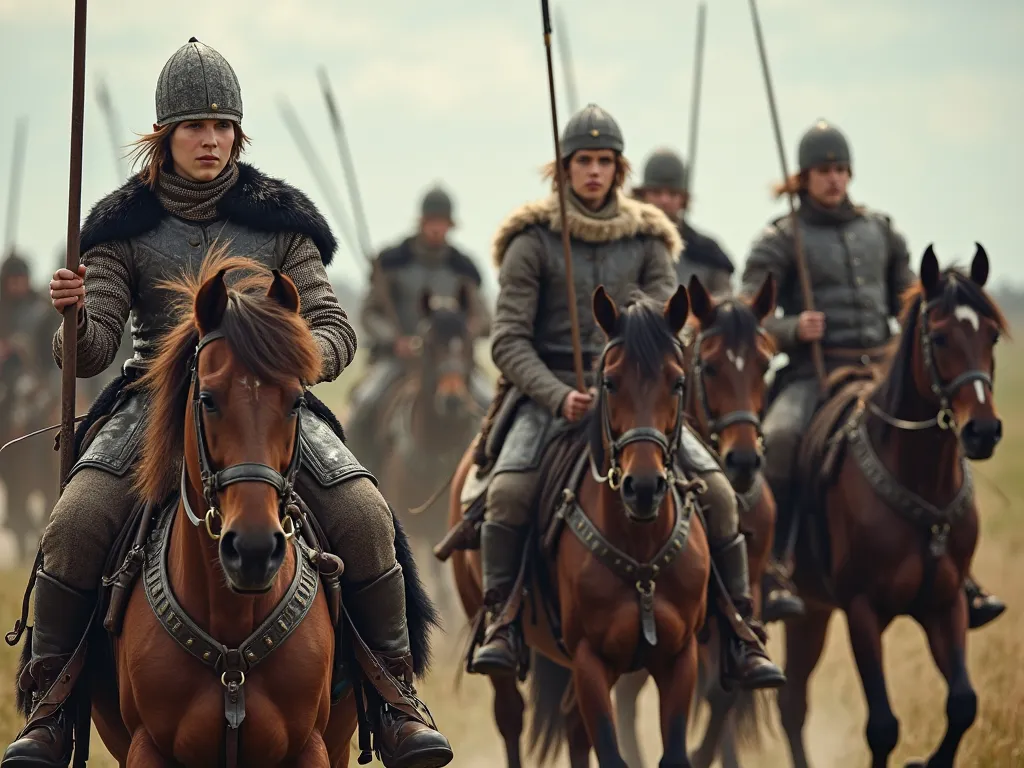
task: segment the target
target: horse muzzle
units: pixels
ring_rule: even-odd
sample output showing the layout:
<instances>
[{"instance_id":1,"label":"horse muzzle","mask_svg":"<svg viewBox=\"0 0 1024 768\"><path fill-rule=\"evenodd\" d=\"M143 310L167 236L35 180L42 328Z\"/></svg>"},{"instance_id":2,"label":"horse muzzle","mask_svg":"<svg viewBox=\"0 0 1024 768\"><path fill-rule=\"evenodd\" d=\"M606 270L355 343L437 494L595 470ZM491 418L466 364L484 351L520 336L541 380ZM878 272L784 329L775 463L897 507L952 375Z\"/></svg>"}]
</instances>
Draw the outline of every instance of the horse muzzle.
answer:
<instances>
[{"instance_id":1,"label":"horse muzzle","mask_svg":"<svg viewBox=\"0 0 1024 768\"><path fill-rule=\"evenodd\" d=\"M623 476L620 493L628 516L632 521L642 523L650 523L656 520L661 505L669 489L668 480L665 474L661 473L639 474L627 474Z\"/></svg>"},{"instance_id":2,"label":"horse muzzle","mask_svg":"<svg viewBox=\"0 0 1024 768\"><path fill-rule=\"evenodd\" d=\"M972 460L984 460L991 457L1002 436L1002 421L997 418L986 418L982 419L971 419L964 423L960 431L960 440L966 456Z\"/></svg>"},{"instance_id":3,"label":"horse muzzle","mask_svg":"<svg viewBox=\"0 0 1024 768\"><path fill-rule=\"evenodd\" d=\"M286 547L286 536L282 530L265 529L241 531L228 530L222 533L219 540L219 558L229 586L235 593L262 594L270 589L285 559Z\"/></svg>"},{"instance_id":4,"label":"horse muzzle","mask_svg":"<svg viewBox=\"0 0 1024 768\"><path fill-rule=\"evenodd\" d=\"M723 457L724 472L730 483L737 492L742 494L750 490L763 463L762 455L754 448L731 448Z\"/></svg>"}]
</instances>

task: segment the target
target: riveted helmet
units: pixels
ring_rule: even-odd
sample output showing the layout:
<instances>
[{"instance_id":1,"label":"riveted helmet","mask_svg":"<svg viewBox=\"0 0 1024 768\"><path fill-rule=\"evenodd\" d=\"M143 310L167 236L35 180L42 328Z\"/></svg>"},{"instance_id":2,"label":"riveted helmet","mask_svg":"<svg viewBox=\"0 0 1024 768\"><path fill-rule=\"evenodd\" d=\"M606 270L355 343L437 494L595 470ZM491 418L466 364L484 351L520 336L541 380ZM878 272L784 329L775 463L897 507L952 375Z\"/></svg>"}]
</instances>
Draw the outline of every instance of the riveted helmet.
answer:
<instances>
[{"instance_id":1,"label":"riveted helmet","mask_svg":"<svg viewBox=\"0 0 1024 768\"><path fill-rule=\"evenodd\" d=\"M670 149L664 148L653 151L644 165L642 185L636 188L636 192L651 189L669 189L679 192L686 192L686 168L683 160L680 155Z\"/></svg>"},{"instance_id":2,"label":"riveted helmet","mask_svg":"<svg viewBox=\"0 0 1024 768\"><path fill-rule=\"evenodd\" d=\"M610 114L595 104L589 104L570 118L564 129L561 139L561 153L563 162L578 150L589 150L610 149L622 154L624 148L624 140L618 124Z\"/></svg>"},{"instance_id":3,"label":"riveted helmet","mask_svg":"<svg viewBox=\"0 0 1024 768\"><path fill-rule=\"evenodd\" d=\"M433 218L446 219L452 222L453 206L451 198L444 190L439 187L434 187L427 192L424 196L421 203L421 216L424 218Z\"/></svg>"},{"instance_id":4,"label":"riveted helmet","mask_svg":"<svg viewBox=\"0 0 1024 768\"><path fill-rule=\"evenodd\" d=\"M228 119L240 124L242 117L242 101L239 82L232 67L220 53L192 37L187 43L176 51L165 64L158 79L155 96L157 122L158 126L190 120L213 119Z\"/></svg>"},{"instance_id":5,"label":"riveted helmet","mask_svg":"<svg viewBox=\"0 0 1024 768\"><path fill-rule=\"evenodd\" d=\"M852 166L850 148L847 140L843 133L835 126L822 119L818 122L805 133L800 142L798 151L799 171L803 172L815 167L832 163L844 163Z\"/></svg>"}]
</instances>

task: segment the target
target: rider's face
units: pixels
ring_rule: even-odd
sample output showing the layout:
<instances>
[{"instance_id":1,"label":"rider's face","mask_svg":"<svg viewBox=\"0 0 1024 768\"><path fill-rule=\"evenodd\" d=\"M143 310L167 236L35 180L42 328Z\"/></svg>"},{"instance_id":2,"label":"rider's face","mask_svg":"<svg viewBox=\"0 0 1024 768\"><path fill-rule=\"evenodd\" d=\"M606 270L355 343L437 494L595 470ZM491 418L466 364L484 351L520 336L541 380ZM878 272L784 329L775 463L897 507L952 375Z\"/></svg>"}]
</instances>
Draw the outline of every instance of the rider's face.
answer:
<instances>
[{"instance_id":1,"label":"rider's face","mask_svg":"<svg viewBox=\"0 0 1024 768\"><path fill-rule=\"evenodd\" d=\"M4 284L4 295L12 299L21 298L28 295L30 291L30 284L27 276L19 275L13 275L6 278Z\"/></svg>"},{"instance_id":2,"label":"rider's face","mask_svg":"<svg viewBox=\"0 0 1024 768\"><path fill-rule=\"evenodd\" d=\"M836 207L846 198L848 185L851 177L849 165L842 163L833 163L811 168L808 173L807 190L809 195L817 202L826 207Z\"/></svg>"},{"instance_id":3,"label":"rider's face","mask_svg":"<svg viewBox=\"0 0 1024 768\"><path fill-rule=\"evenodd\" d=\"M170 147L175 173L185 179L200 182L211 181L221 173L230 158L235 136L234 122L228 120L198 120L178 123L171 136Z\"/></svg>"},{"instance_id":4,"label":"rider's face","mask_svg":"<svg viewBox=\"0 0 1024 768\"><path fill-rule=\"evenodd\" d=\"M420 230L424 241L428 246L435 247L439 247L446 242L447 235L452 226L450 221L446 218L442 217L424 217L421 221L420 226Z\"/></svg>"},{"instance_id":5,"label":"rider's face","mask_svg":"<svg viewBox=\"0 0 1024 768\"><path fill-rule=\"evenodd\" d=\"M600 208L605 202L614 182L617 168L616 157L614 150L604 149L600 150L579 150L572 155L569 166L570 185L578 197L592 210Z\"/></svg>"},{"instance_id":6,"label":"rider's face","mask_svg":"<svg viewBox=\"0 0 1024 768\"><path fill-rule=\"evenodd\" d=\"M685 196L683 192L669 188L648 188L643 193L643 197L644 201L657 207L663 211L670 219L675 220L684 208Z\"/></svg>"}]
</instances>

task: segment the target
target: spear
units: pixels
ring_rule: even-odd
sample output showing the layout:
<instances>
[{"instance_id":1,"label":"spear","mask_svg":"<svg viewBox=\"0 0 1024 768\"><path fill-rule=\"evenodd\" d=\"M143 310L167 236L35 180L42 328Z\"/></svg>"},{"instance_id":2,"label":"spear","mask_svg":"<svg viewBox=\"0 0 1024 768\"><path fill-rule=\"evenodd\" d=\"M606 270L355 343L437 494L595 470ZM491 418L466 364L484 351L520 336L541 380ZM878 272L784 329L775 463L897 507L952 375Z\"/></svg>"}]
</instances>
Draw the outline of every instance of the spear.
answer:
<instances>
[{"instance_id":1,"label":"spear","mask_svg":"<svg viewBox=\"0 0 1024 768\"><path fill-rule=\"evenodd\" d=\"M20 201L21 182L22 178L26 151L28 116L22 116L16 121L14 143L4 235L4 248L0 256L11 253L16 243L18 216L18 208Z\"/></svg>"},{"instance_id":2,"label":"spear","mask_svg":"<svg viewBox=\"0 0 1024 768\"><path fill-rule=\"evenodd\" d=\"M566 274L566 286L571 328L575 372L578 391L586 392L577 304L567 218L564 185L565 180L562 165L560 140L557 115L551 41L551 25L549 0L541 0L542 18L547 67L549 96L555 149L555 175L561 227L561 235Z\"/></svg>"},{"instance_id":3,"label":"spear","mask_svg":"<svg viewBox=\"0 0 1024 768\"><path fill-rule=\"evenodd\" d=\"M309 169L321 190L340 228L343 239L352 253L359 253L349 220L338 198L337 190L323 171L324 165L317 155L294 110L283 96L278 103L285 124L297 145Z\"/></svg>"},{"instance_id":4,"label":"spear","mask_svg":"<svg viewBox=\"0 0 1024 768\"><path fill-rule=\"evenodd\" d=\"M769 70L762 30L755 0L749 0L754 28L774 131L783 180L789 180L788 168L771 78ZM809 273L807 268L802 246L801 230L797 219L795 195L791 190L787 196L789 204L794 241L795 260L801 290L804 309L808 311L815 311ZM826 394L826 376L823 352L819 341L813 341L811 345L812 357L821 393Z\"/></svg>"},{"instance_id":5,"label":"spear","mask_svg":"<svg viewBox=\"0 0 1024 768\"><path fill-rule=\"evenodd\" d=\"M576 84L575 72L572 61L571 51L568 39L567 26L560 8L556 8L556 22L555 29L557 36L557 40L566 87L568 104L571 114L575 114L579 108L578 94Z\"/></svg>"},{"instance_id":6,"label":"spear","mask_svg":"<svg viewBox=\"0 0 1024 768\"><path fill-rule=\"evenodd\" d=\"M354 165L341 118L328 78L326 68L321 67L318 72L322 91L335 137L352 205L358 239L364 255L368 257L372 254L372 247L368 229L368 225L360 194Z\"/></svg>"},{"instance_id":7,"label":"spear","mask_svg":"<svg viewBox=\"0 0 1024 768\"><path fill-rule=\"evenodd\" d=\"M691 104L688 153L688 166L685 180L687 193L691 192L697 145L698 131L698 123L702 82L703 58L705 43L706 11L706 2L701 2L698 7L697 36L695 48L695 58L693 74L693 83L691 91Z\"/></svg>"},{"instance_id":8,"label":"spear","mask_svg":"<svg viewBox=\"0 0 1024 768\"><path fill-rule=\"evenodd\" d=\"M103 112L114 157L115 170L118 183L124 180L128 174L118 137L122 135L116 113L105 80L100 77L96 91L97 103Z\"/></svg>"}]
</instances>

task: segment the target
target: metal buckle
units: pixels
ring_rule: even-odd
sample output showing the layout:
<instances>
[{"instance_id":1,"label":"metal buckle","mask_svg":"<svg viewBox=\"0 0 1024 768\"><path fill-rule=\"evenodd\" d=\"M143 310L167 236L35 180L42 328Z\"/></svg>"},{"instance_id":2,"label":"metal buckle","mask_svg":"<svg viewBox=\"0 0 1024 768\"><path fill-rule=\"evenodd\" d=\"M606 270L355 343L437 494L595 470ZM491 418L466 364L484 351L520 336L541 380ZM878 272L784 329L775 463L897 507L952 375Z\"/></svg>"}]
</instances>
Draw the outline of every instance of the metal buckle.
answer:
<instances>
[{"instance_id":1,"label":"metal buckle","mask_svg":"<svg viewBox=\"0 0 1024 768\"><path fill-rule=\"evenodd\" d=\"M609 470L607 478L608 484L611 490L616 491L620 490L623 474L622 469L617 466L612 466Z\"/></svg>"},{"instance_id":2,"label":"metal buckle","mask_svg":"<svg viewBox=\"0 0 1024 768\"><path fill-rule=\"evenodd\" d=\"M212 525L213 521L219 519L222 526L223 524L223 519L219 510L215 507L211 506L208 509L204 519L206 530L210 538L215 541L220 539L221 535L220 533L214 533Z\"/></svg>"},{"instance_id":3,"label":"metal buckle","mask_svg":"<svg viewBox=\"0 0 1024 768\"><path fill-rule=\"evenodd\" d=\"M286 540L290 540L295 535L296 529L294 521L290 514L285 516L282 522L282 526Z\"/></svg>"},{"instance_id":4,"label":"metal buckle","mask_svg":"<svg viewBox=\"0 0 1024 768\"><path fill-rule=\"evenodd\" d=\"M949 408L944 408L937 413L936 422L938 427L943 430L950 430L956 427L955 416Z\"/></svg>"},{"instance_id":5,"label":"metal buckle","mask_svg":"<svg viewBox=\"0 0 1024 768\"><path fill-rule=\"evenodd\" d=\"M231 669L222 673L221 678L222 686L231 690L236 690L245 684L245 675L243 671L239 670L232 671ZM239 680L235 681L229 681L226 679L228 674L236 671L239 676Z\"/></svg>"}]
</instances>

